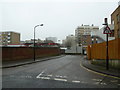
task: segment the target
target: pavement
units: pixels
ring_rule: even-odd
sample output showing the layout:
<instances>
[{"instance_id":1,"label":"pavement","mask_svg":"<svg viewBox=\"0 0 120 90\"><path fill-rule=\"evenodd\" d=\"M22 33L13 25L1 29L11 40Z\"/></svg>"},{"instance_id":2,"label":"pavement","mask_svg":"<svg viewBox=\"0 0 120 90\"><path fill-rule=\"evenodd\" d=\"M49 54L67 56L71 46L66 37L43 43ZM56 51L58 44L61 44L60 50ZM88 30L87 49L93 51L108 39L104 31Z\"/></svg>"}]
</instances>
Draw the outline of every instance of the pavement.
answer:
<instances>
[{"instance_id":1,"label":"pavement","mask_svg":"<svg viewBox=\"0 0 120 90\"><path fill-rule=\"evenodd\" d=\"M82 66L93 71L107 75L120 78L120 71L112 69L106 70L106 68L102 66L95 65L91 64L90 60L88 60L85 58L83 58L82 63L81 61ZM59 56L48 57L46 58L36 59L35 61L32 59L20 60L14 61L10 61L4 62L2 63L2 67L0 67L1 68L8 68L15 67L23 65L30 64L34 63L48 60L58 58L65 56L66 55L61 55Z\"/></svg>"},{"instance_id":2,"label":"pavement","mask_svg":"<svg viewBox=\"0 0 120 90\"><path fill-rule=\"evenodd\" d=\"M120 70L116 69L109 68L109 70L106 70L106 67L98 65L91 64L91 60L87 60L85 57L82 61L82 66L83 66L88 69L94 71L98 73L101 73L103 75L107 75L115 78L119 78L120 80Z\"/></svg>"}]
</instances>

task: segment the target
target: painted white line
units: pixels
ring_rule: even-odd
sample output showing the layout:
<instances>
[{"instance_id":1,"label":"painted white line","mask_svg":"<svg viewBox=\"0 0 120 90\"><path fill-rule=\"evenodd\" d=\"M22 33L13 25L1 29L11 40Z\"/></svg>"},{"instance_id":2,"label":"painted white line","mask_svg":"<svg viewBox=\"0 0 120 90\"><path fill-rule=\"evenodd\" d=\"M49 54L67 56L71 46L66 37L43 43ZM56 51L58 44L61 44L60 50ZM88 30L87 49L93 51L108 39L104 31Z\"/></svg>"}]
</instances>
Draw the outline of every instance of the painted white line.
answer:
<instances>
[{"instance_id":1,"label":"painted white line","mask_svg":"<svg viewBox=\"0 0 120 90\"><path fill-rule=\"evenodd\" d=\"M60 78L58 77L63 78L67 78L67 76L56 75L55 77L57 77Z\"/></svg>"},{"instance_id":2,"label":"painted white line","mask_svg":"<svg viewBox=\"0 0 120 90\"><path fill-rule=\"evenodd\" d=\"M64 76L58 75L55 76L58 77L62 78Z\"/></svg>"},{"instance_id":3,"label":"painted white line","mask_svg":"<svg viewBox=\"0 0 120 90\"><path fill-rule=\"evenodd\" d=\"M68 81L65 79L54 78L54 80L61 81Z\"/></svg>"},{"instance_id":4,"label":"painted white line","mask_svg":"<svg viewBox=\"0 0 120 90\"><path fill-rule=\"evenodd\" d=\"M36 78L40 78L40 77L45 71L45 70L41 72Z\"/></svg>"},{"instance_id":5,"label":"painted white line","mask_svg":"<svg viewBox=\"0 0 120 90\"><path fill-rule=\"evenodd\" d=\"M45 79L49 80L51 78L47 77L40 77L40 79Z\"/></svg>"},{"instance_id":6,"label":"painted white line","mask_svg":"<svg viewBox=\"0 0 120 90\"><path fill-rule=\"evenodd\" d=\"M102 81L102 79L93 79L91 80L98 81Z\"/></svg>"},{"instance_id":7,"label":"painted white line","mask_svg":"<svg viewBox=\"0 0 120 90\"><path fill-rule=\"evenodd\" d=\"M52 75L48 75L46 76L52 77Z\"/></svg>"},{"instance_id":8,"label":"painted white line","mask_svg":"<svg viewBox=\"0 0 120 90\"><path fill-rule=\"evenodd\" d=\"M105 83L99 83L102 85L108 85Z\"/></svg>"},{"instance_id":9,"label":"painted white line","mask_svg":"<svg viewBox=\"0 0 120 90\"><path fill-rule=\"evenodd\" d=\"M61 77L58 75L54 76L57 77Z\"/></svg>"},{"instance_id":10,"label":"painted white line","mask_svg":"<svg viewBox=\"0 0 120 90\"><path fill-rule=\"evenodd\" d=\"M74 83L80 83L80 81L71 81Z\"/></svg>"}]
</instances>

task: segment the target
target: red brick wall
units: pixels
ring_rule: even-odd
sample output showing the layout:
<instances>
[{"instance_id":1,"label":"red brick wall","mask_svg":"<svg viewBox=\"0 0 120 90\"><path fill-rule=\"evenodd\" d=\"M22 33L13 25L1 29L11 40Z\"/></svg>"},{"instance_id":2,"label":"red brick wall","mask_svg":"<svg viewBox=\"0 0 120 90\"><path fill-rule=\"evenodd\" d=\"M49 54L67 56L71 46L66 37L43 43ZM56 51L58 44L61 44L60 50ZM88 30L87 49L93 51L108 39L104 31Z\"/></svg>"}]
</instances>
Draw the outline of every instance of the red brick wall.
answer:
<instances>
[{"instance_id":1,"label":"red brick wall","mask_svg":"<svg viewBox=\"0 0 120 90\"><path fill-rule=\"evenodd\" d=\"M33 48L31 47L3 47L2 50L2 60L19 60L22 59L20 60L25 59L32 59L33 57ZM58 55L60 54L60 49L56 47L38 47L40 48L36 48L36 58L41 57L49 56Z\"/></svg>"}]
</instances>

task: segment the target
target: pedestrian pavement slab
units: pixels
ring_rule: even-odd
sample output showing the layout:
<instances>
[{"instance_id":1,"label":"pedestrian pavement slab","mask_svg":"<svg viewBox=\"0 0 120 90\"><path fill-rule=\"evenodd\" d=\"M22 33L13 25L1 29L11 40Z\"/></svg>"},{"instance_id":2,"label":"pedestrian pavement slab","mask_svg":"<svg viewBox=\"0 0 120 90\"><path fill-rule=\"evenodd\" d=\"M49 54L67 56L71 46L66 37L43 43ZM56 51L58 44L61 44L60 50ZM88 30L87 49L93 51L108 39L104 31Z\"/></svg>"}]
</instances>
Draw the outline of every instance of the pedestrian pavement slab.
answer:
<instances>
[{"instance_id":1,"label":"pedestrian pavement slab","mask_svg":"<svg viewBox=\"0 0 120 90\"><path fill-rule=\"evenodd\" d=\"M102 73L108 75L118 77L120 78L120 71L119 70L111 69L111 68L108 70L106 70L106 67L98 65L95 65L91 64L91 61L84 58L82 61L82 65L87 68L97 72L100 73Z\"/></svg>"}]
</instances>

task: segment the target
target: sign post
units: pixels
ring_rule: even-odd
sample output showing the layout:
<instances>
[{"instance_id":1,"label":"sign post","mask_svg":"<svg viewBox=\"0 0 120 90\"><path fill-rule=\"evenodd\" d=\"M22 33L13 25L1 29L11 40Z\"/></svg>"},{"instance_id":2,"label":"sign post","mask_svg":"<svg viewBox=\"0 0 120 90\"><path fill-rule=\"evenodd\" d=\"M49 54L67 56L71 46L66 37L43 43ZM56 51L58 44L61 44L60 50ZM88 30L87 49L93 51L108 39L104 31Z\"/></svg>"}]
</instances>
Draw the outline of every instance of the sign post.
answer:
<instances>
[{"instance_id":1,"label":"sign post","mask_svg":"<svg viewBox=\"0 0 120 90\"><path fill-rule=\"evenodd\" d=\"M112 34L112 32L108 26L107 19L107 18L104 19L105 23L106 24L102 24L105 25L104 32L103 30L103 34L106 34L106 69L109 70L109 63L108 50L108 34Z\"/></svg>"}]
</instances>

